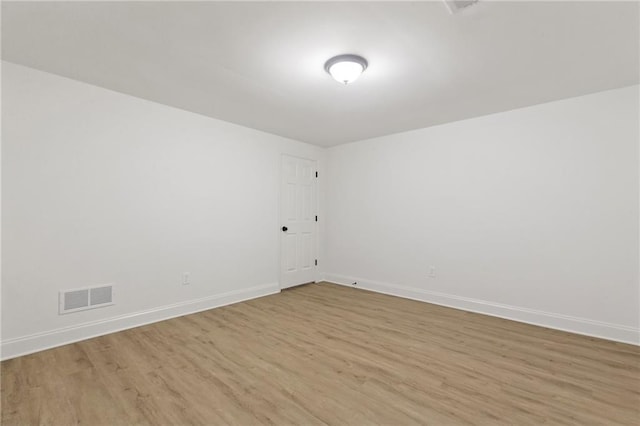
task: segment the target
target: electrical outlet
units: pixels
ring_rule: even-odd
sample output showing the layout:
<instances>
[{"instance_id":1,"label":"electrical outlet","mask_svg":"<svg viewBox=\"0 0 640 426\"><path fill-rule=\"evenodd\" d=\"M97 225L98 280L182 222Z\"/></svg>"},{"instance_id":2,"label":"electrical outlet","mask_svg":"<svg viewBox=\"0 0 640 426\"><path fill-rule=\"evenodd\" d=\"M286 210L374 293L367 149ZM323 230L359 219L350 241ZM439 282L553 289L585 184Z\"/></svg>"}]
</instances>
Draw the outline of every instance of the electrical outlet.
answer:
<instances>
[{"instance_id":1,"label":"electrical outlet","mask_svg":"<svg viewBox=\"0 0 640 426\"><path fill-rule=\"evenodd\" d=\"M430 266L429 269L428 276L432 278L435 278L436 276L436 270L435 266Z\"/></svg>"},{"instance_id":2,"label":"electrical outlet","mask_svg":"<svg viewBox=\"0 0 640 426\"><path fill-rule=\"evenodd\" d=\"M190 273L188 272L184 272L182 276L182 285L190 285Z\"/></svg>"}]
</instances>

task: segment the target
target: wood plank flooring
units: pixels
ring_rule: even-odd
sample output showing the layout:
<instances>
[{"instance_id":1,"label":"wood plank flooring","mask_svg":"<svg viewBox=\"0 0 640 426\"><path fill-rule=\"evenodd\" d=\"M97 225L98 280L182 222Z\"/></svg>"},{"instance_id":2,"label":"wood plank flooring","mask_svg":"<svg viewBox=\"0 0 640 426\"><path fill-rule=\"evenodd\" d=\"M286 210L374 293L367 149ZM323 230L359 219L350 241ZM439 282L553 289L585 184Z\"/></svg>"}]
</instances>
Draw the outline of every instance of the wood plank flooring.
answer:
<instances>
[{"instance_id":1,"label":"wood plank flooring","mask_svg":"<svg viewBox=\"0 0 640 426\"><path fill-rule=\"evenodd\" d=\"M294 288L275 295L153 324L1 362L2 425L69 424L106 425L152 424L157 425L217 424L248 425L266 424L397 425L517 424L640 425L640 347L581 336L394 297L323 283Z\"/></svg>"}]
</instances>

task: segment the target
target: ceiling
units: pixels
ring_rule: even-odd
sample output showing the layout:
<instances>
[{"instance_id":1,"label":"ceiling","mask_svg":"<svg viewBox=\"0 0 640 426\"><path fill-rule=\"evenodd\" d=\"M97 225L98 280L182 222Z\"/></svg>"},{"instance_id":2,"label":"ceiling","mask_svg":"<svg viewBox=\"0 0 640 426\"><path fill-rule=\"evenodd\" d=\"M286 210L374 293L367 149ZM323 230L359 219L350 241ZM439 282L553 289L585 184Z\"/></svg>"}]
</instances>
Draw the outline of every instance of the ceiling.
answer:
<instances>
[{"instance_id":1,"label":"ceiling","mask_svg":"<svg viewBox=\"0 0 640 426\"><path fill-rule=\"evenodd\" d=\"M483 1L452 16L443 2L2 2L2 59L201 114L318 145L329 146L639 83L639 4L635 2L492 2ZM328 58L341 53L357 53L369 60L369 67L357 82L343 87L326 74L322 66Z\"/></svg>"}]
</instances>

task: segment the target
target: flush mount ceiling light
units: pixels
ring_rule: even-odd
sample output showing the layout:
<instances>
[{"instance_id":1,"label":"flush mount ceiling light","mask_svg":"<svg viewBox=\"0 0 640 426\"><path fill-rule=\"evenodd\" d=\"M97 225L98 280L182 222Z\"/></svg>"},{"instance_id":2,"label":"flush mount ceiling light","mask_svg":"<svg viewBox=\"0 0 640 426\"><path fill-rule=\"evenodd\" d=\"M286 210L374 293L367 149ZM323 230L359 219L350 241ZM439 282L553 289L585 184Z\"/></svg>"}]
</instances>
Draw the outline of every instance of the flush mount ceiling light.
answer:
<instances>
[{"instance_id":1,"label":"flush mount ceiling light","mask_svg":"<svg viewBox=\"0 0 640 426\"><path fill-rule=\"evenodd\" d=\"M327 73L328 73L337 81L346 85L356 80L368 66L367 60L360 56L352 54L345 54L337 56L330 59L326 62L324 67Z\"/></svg>"}]
</instances>

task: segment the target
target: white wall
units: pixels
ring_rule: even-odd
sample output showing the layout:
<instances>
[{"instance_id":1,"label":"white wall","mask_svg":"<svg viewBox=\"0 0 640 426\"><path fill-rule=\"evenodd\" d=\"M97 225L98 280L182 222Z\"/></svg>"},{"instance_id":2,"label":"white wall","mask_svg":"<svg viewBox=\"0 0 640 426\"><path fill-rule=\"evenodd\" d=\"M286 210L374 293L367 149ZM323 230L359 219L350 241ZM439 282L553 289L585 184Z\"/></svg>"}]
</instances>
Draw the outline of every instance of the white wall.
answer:
<instances>
[{"instance_id":1,"label":"white wall","mask_svg":"<svg viewBox=\"0 0 640 426\"><path fill-rule=\"evenodd\" d=\"M634 86L335 147L328 151L327 221L326 248L328 260L325 270L329 280L345 284L357 281L360 287L612 339L638 343L639 312L638 239L638 143L639 107L638 86ZM436 277L428 277L429 265L436 266Z\"/></svg>"},{"instance_id":2,"label":"white wall","mask_svg":"<svg viewBox=\"0 0 640 426\"><path fill-rule=\"evenodd\" d=\"M323 149L161 105L3 61L2 76L2 202L3 206L2 229L2 354L3 358L167 317L278 291L279 237L278 200L281 153L287 153L323 161ZM116 286L115 306L58 316L58 290L110 283ZM191 275L191 286L181 286L181 274L187 270Z\"/></svg>"},{"instance_id":3,"label":"white wall","mask_svg":"<svg viewBox=\"0 0 640 426\"><path fill-rule=\"evenodd\" d=\"M638 86L615 90L336 147L327 151L329 170L323 171L325 150L9 63L2 62L2 358L6 358L98 334L278 291L278 202L280 154L285 153L320 160L320 197L324 197L323 178L328 177L326 213L320 211L321 225L328 224L319 258L329 280L380 291L613 339L638 343L639 310L638 267L639 174ZM57 312L58 290L107 283L116 285L116 306L61 316ZM180 285L183 271L191 272L192 285ZM427 277L429 265L436 266L436 278Z\"/></svg>"}]
</instances>

